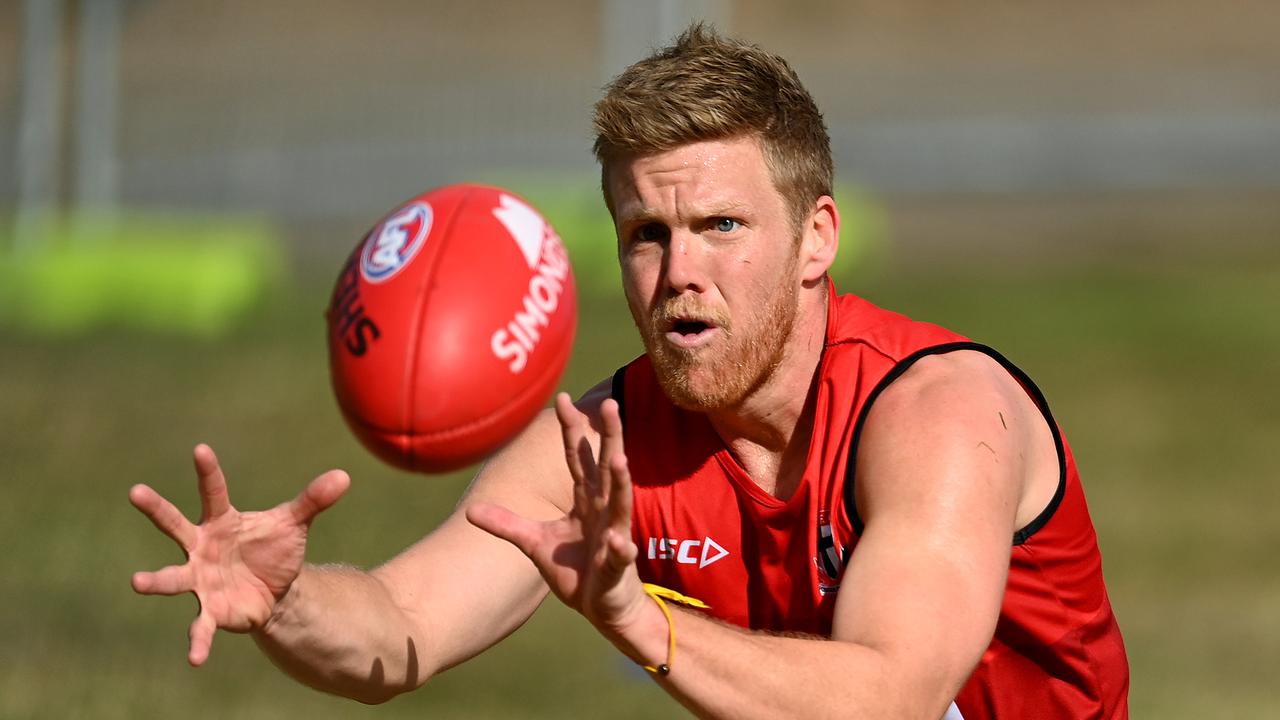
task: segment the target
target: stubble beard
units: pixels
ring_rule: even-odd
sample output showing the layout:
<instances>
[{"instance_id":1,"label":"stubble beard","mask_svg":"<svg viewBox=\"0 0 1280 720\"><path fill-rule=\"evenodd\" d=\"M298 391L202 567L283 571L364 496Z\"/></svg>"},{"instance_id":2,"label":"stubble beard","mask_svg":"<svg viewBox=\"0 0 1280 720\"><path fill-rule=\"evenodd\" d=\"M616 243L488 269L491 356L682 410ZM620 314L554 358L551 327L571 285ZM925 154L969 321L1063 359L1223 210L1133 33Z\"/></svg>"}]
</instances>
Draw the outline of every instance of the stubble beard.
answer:
<instances>
[{"instance_id":1,"label":"stubble beard","mask_svg":"<svg viewBox=\"0 0 1280 720\"><path fill-rule=\"evenodd\" d=\"M798 310L798 289L793 282L793 273L783 272L778 284L758 310L737 323L722 313L713 313L697 307L690 299L672 298L637 324L660 385L674 404L687 410L705 412L736 407L768 380L783 362ZM708 318L714 321L723 336L709 346L690 349L674 347L664 339L662 329L667 318L683 315Z\"/></svg>"}]
</instances>

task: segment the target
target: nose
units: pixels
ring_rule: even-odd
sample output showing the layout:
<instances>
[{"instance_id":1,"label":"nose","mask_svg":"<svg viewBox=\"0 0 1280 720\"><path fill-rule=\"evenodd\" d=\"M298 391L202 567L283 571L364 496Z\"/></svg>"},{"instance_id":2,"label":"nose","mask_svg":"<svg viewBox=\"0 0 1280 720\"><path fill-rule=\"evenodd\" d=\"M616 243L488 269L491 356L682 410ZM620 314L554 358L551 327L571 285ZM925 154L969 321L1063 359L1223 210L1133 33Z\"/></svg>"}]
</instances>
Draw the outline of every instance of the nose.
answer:
<instances>
[{"instance_id":1,"label":"nose","mask_svg":"<svg viewBox=\"0 0 1280 720\"><path fill-rule=\"evenodd\" d=\"M664 256L664 278L667 286L673 294L678 295L688 292L701 293L707 289L703 261L703 249L695 233L676 231L671 234Z\"/></svg>"}]
</instances>

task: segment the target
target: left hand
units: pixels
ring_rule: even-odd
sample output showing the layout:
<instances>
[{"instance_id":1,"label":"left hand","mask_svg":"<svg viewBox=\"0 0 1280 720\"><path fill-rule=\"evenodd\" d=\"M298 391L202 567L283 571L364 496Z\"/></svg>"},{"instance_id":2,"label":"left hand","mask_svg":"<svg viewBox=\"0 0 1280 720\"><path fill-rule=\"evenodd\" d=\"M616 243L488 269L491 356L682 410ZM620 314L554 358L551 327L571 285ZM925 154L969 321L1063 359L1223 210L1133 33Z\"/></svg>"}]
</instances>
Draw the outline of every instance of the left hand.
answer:
<instances>
[{"instance_id":1,"label":"left hand","mask_svg":"<svg viewBox=\"0 0 1280 720\"><path fill-rule=\"evenodd\" d=\"M598 458L594 456L588 437L591 428L588 416L575 407L567 393L558 394L554 405L561 427L566 461L574 483L573 506L566 516L549 522L530 520L492 503L478 503L468 508L465 515L474 525L516 546L534 562L553 593L567 605L581 613L608 637L616 639L637 621L647 601L635 564L638 550L631 538L632 490L623 443L622 425L617 402L607 398L600 406L602 428Z\"/></svg>"}]
</instances>

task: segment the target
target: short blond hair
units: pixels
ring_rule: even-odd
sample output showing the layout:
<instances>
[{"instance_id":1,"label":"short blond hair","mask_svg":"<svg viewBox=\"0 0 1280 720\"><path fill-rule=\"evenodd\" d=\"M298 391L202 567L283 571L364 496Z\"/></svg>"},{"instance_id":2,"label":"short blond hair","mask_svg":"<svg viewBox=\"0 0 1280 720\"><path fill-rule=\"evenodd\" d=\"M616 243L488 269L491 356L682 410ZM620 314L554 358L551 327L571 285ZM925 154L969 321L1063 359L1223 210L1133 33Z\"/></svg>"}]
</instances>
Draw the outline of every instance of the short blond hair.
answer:
<instances>
[{"instance_id":1,"label":"short blond hair","mask_svg":"<svg viewBox=\"0 0 1280 720\"><path fill-rule=\"evenodd\" d=\"M601 165L605 204L614 211L607 183L610 167L614 161L664 152L693 142L755 136L759 140L775 186L786 202L794 225L799 226L820 196L832 194L834 172L828 135L820 110L789 64L781 57L744 42L724 37L700 22L685 30L673 44L630 66L606 87L604 97L594 105L594 152Z\"/></svg>"}]
</instances>

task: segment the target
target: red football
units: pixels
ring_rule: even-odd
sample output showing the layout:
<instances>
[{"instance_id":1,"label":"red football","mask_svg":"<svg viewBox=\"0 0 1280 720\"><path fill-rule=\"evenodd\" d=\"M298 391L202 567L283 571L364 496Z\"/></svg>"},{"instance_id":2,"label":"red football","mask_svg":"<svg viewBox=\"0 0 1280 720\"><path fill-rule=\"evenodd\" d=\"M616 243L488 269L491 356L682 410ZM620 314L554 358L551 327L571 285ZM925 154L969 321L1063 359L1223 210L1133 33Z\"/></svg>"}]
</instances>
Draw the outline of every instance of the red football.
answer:
<instances>
[{"instance_id":1,"label":"red football","mask_svg":"<svg viewBox=\"0 0 1280 720\"><path fill-rule=\"evenodd\" d=\"M349 426L368 449L391 464L411 471L444 472L476 462L511 439L545 406L570 356L577 316L574 281L565 248L555 231L533 208L515 194L498 188L464 184L439 188L409 200L386 215L355 248L339 276L327 314L331 376L338 403Z\"/></svg>"}]
</instances>

